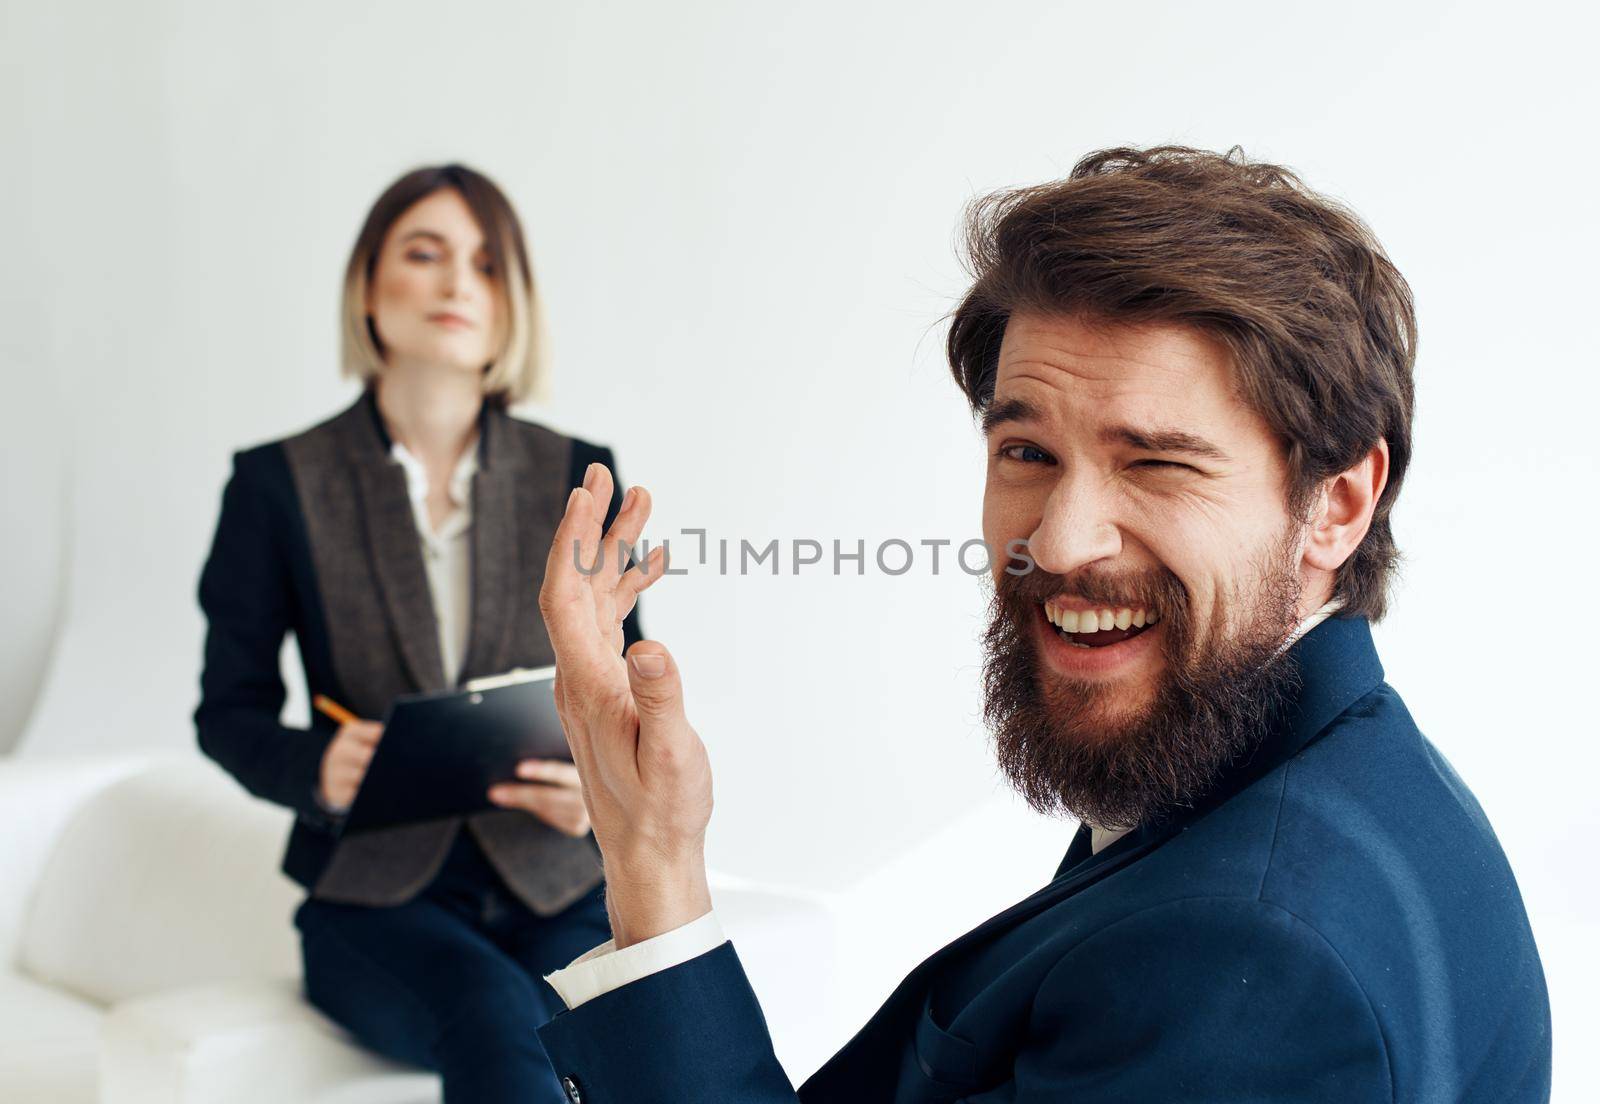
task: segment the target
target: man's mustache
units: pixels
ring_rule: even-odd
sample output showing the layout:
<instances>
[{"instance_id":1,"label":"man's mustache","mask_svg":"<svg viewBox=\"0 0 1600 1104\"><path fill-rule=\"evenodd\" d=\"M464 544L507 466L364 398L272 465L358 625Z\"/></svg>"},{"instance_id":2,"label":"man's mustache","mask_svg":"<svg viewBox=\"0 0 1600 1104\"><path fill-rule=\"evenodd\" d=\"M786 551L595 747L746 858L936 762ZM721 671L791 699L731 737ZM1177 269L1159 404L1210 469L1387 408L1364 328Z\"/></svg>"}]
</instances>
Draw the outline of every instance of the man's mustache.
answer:
<instances>
[{"instance_id":1,"label":"man's mustache","mask_svg":"<svg viewBox=\"0 0 1600 1104\"><path fill-rule=\"evenodd\" d=\"M1050 598L1064 596L1096 605L1114 608L1128 607L1152 609L1167 619L1180 618L1187 608L1187 592L1174 575L1164 571L1111 576L1099 571L1081 569L1067 575L1058 575L1039 568L1025 575L1002 575L997 585L997 593L1009 610L1020 613L1028 607L1042 604Z\"/></svg>"}]
</instances>

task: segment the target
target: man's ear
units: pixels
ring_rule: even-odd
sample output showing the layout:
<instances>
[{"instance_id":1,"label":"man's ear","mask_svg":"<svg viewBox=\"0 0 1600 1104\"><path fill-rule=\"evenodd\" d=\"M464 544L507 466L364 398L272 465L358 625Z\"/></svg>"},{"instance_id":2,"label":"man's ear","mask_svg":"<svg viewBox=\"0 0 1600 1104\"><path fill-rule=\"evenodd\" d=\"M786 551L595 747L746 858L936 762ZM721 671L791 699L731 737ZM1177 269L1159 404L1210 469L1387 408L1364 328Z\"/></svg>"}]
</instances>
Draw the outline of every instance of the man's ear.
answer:
<instances>
[{"instance_id":1,"label":"man's ear","mask_svg":"<svg viewBox=\"0 0 1600 1104\"><path fill-rule=\"evenodd\" d=\"M1354 466L1327 479L1318 494L1316 507L1309 521L1303 556L1306 565L1330 572L1336 571L1353 553L1368 532L1377 503L1387 482L1389 453L1386 440L1382 439Z\"/></svg>"}]
</instances>

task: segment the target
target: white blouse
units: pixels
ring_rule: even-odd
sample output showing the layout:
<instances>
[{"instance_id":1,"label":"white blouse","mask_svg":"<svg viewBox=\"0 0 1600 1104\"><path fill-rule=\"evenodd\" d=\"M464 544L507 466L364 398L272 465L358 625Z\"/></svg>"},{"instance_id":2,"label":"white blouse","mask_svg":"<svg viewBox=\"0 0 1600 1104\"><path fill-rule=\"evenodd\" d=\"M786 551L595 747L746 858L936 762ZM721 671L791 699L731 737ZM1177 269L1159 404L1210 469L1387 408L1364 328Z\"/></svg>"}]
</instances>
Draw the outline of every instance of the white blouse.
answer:
<instances>
[{"instance_id":1,"label":"white blouse","mask_svg":"<svg viewBox=\"0 0 1600 1104\"><path fill-rule=\"evenodd\" d=\"M472 517L471 487L473 475L478 469L478 444L476 436L465 450L450 477L448 495L456 507L435 532L430 525L427 506L429 487L427 472L421 461L396 440L391 444L391 456L403 467L419 538L439 636L440 653L446 678L453 685L458 681L470 630L471 591L470 528Z\"/></svg>"}]
</instances>

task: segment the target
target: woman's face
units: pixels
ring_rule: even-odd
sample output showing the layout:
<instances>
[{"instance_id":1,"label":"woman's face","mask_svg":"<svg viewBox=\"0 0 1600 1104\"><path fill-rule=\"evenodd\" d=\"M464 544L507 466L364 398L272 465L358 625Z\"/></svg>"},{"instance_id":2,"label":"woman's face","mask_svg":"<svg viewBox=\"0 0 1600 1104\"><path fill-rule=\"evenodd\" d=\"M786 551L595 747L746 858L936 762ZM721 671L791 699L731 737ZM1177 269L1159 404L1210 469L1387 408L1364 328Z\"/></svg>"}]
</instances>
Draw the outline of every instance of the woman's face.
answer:
<instances>
[{"instance_id":1,"label":"woman's face","mask_svg":"<svg viewBox=\"0 0 1600 1104\"><path fill-rule=\"evenodd\" d=\"M479 373L503 347L505 321L500 292L501 274L493 272L481 227L460 193L448 187L417 201L392 224L379 252L367 294L367 307L390 367L403 363Z\"/></svg>"}]
</instances>

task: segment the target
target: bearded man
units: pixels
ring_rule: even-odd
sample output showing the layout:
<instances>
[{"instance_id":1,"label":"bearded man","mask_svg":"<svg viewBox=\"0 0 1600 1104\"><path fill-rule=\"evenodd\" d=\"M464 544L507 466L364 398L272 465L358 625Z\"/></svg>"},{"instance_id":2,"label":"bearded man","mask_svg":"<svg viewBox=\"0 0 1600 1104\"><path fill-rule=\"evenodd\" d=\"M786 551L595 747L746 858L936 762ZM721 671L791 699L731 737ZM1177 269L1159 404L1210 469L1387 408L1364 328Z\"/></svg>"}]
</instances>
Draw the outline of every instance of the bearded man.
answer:
<instances>
[{"instance_id":1,"label":"bearded man","mask_svg":"<svg viewBox=\"0 0 1600 1104\"><path fill-rule=\"evenodd\" d=\"M1004 193L974 206L968 245L975 281L954 316L947 345L955 377L983 427L987 468L983 536L995 555L992 622L986 636L985 707L1003 771L1038 810L1080 818L1081 828L1050 884L938 952L911 973L860 1032L796 1092L774 1057L761 1011L711 909L702 851L712 794L706 751L684 714L678 671L664 646L640 641L621 656L621 619L659 572L659 561L589 575L613 485L598 466L571 500L546 569L540 603L558 658L558 698L605 863L614 940L549 978L570 1008L538 1032L573 1104L812 1104L1212 1102L1547 1101L1550 1081L1550 1010L1540 961L1510 867L1480 807L1386 682L1368 627L1383 616L1396 553L1390 519L1411 454L1415 325L1410 291L1366 225L1284 169L1229 154L1166 147L1098 151L1061 182ZM649 494L634 487L607 538L634 543L649 512Z\"/></svg>"}]
</instances>

